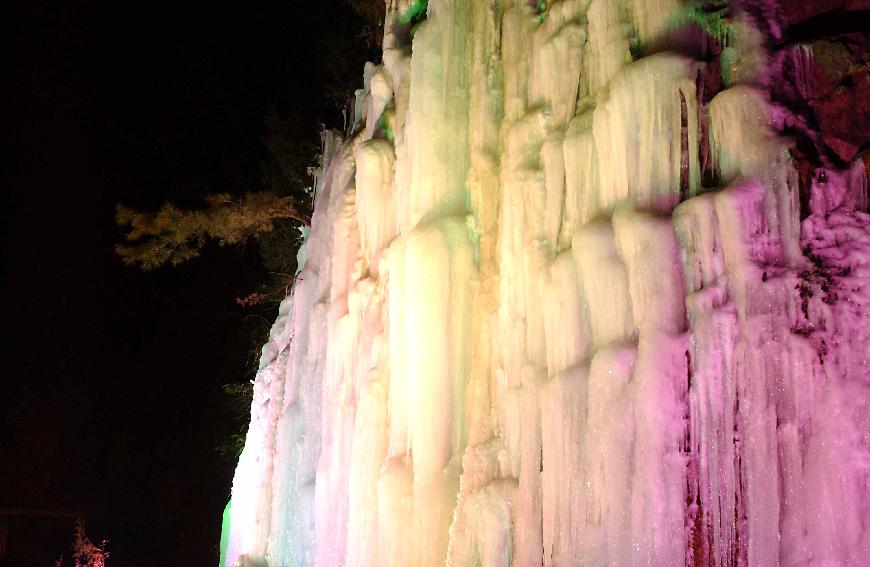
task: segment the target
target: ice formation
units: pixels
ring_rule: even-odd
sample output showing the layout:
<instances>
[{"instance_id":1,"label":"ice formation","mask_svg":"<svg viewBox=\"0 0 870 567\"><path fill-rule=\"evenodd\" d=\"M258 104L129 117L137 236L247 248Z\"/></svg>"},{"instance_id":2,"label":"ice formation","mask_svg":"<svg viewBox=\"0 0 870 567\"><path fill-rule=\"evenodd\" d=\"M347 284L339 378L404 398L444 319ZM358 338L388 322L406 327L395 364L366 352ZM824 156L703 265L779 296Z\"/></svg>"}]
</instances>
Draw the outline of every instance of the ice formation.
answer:
<instances>
[{"instance_id":1,"label":"ice formation","mask_svg":"<svg viewBox=\"0 0 870 567\"><path fill-rule=\"evenodd\" d=\"M795 117L769 99L768 56L750 13L733 18L731 41L721 53L727 78L719 93L701 93L710 59L680 48L671 28L684 4L675 0L564 0L550 2L543 14L526 0L429 0L428 17L404 47L388 29L382 65L367 65L353 130L345 136L326 133L312 225L295 287L281 307L257 375L250 427L225 514L222 565L415 566L729 565L859 566L870 559L870 217L866 213L866 175L860 161L845 168L825 165L814 178L807 210L801 212L791 148ZM410 0L389 0L388 21L409 8Z\"/></svg>"}]
</instances>

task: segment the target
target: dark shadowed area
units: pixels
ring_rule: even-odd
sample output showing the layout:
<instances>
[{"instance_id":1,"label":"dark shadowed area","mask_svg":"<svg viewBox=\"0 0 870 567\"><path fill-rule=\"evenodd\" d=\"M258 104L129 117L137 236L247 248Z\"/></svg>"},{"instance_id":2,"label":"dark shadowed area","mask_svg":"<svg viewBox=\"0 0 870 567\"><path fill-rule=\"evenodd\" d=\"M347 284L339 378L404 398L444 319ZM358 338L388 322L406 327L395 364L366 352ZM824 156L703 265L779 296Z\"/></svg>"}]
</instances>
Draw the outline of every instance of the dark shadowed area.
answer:
<instances>
[{"instance_id":1,"label":"dark shadowed area","mask_svg":"<svg viewBox=\"0 0 870 567\"><path fill-rule=\"evenodd\" d=\"M358 36L364 22L341 0L319 2L273 1L252 3L49 1L18 1L6 7L3 34L12 62L5 76L5 166L0 216L3 329L0 416L0 565L51 565L63 553L68 563L75 518L82 517L91 540L109 540L110 566L216 564L221 514L228 497L234 462L214 449L235 430L221 385L252 379L257 346L267 329L275 306L242 309L234 300L257 289L266 277L255 242L239 249L207 247L199 260L145 274L122 265L112 250L123 234L113 221L116 203L151 209L168 200L191 207L209 192L241 193L260 190L265 117L271 113L284 119L301 152L315 159L320 124L342 127L341 93L352 93L372 52Z\"/></svg>"}]
</instances>

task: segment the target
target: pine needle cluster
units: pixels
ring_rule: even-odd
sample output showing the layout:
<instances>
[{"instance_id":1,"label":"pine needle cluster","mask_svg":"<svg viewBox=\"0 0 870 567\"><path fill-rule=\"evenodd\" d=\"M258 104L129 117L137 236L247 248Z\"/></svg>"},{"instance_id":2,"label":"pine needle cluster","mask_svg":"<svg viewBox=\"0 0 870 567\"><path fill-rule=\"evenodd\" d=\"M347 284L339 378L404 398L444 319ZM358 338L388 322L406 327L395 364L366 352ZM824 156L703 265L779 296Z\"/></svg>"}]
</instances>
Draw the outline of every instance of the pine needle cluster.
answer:
<instances>
[{"instance_id":1,"label":"pine needle cluster","mask_svg":"<svg viewBox=\"0 0 870 567\"><path fill-rule=\"evenodd\" d=\"M205 197L207 208L194 210L183 210L170 203L165 203L156 213L138 211L119 204L116 209L116 222L121 226L130 228L125 237L127 243L117 245L115 250L126 265L139 267L147 271L152 270L167 264L176 265L197 256L207 241L216 240L220 246L239 244L272 230L274 220L289 219L305 225L310 224L310 218L298 208L295 199L290 196L279 196L272 192L256 192L237 197L226 194L210 194Z\"/></svg>"}]
</instances>

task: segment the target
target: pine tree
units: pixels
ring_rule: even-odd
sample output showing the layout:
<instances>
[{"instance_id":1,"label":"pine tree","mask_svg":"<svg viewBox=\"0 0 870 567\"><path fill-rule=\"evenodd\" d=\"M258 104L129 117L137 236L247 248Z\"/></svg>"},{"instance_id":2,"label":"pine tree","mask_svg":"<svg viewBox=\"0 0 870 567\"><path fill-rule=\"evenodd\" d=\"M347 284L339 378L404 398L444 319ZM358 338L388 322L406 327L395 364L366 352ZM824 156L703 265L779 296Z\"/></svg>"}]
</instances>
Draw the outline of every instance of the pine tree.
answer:
<instances>
[{"instance_id":1,"label":"pine tree","mask_svg":"<svg viewBox=\"0 0 870 567\"><path fill-rule=\"evenodd\" d=\"M138 211L119 204L116 209L116 223L130 228L126 236L127 243L116 245L115 251L127 265L140 267L144 270L152 270L166 264L176 265L195 257L208 240L215 240L222 246L229 244L238 244L272 230L274 220L289 219L304 225L310 225L310 217L299 208L294 198L290 196L279 196L273 192L246 193L238 198L225 194L210 194L205 197L207 208L198 210L183 210L167 202L155 213Z\"/></svg>"}]
</instances>

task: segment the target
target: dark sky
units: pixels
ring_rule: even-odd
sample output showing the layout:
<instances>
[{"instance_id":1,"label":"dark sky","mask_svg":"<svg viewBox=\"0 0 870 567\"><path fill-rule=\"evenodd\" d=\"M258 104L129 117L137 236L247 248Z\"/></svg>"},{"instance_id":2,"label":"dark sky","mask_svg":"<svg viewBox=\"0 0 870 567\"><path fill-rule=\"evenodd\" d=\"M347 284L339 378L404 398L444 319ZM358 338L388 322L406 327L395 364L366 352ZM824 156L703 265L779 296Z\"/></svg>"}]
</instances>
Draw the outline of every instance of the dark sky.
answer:
<instances>
[{"instance_id":1,"label":"dark sky","mask_svg":"<svg viewBox=\"0 0 870 567\"><path fill-rule=\"evenodd\" d=\"M272 315L269 310L245 311L233 301L257 288L265 276L254 244L240 250L207 248L203 257L180 267L144 274L123 266L112 252L122 233L112 222L115 203L154 208L166 199L192 205L206 193L258 190L264 116L273 109L299 124L299 137L316 141L320 122L339 127L341 114L320 93L359 82L367 53L355 36L362 24L340 0L221 3L84 1L43 0L5 5L3 38L10 64L4 74L5 144L0 229L2 241L2 368L0 374L0 518L11 509L85 512L92 539L109 539L110 567L133 565L215 565L221 512L229 493L234 463L215 453L215 445L233 431L220 385L251 379L252 351ZM8 534L9 565L43 564L62 553L68 527L61 522L11 519Z\"/></svg>"}]
</instances>

